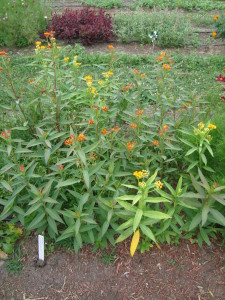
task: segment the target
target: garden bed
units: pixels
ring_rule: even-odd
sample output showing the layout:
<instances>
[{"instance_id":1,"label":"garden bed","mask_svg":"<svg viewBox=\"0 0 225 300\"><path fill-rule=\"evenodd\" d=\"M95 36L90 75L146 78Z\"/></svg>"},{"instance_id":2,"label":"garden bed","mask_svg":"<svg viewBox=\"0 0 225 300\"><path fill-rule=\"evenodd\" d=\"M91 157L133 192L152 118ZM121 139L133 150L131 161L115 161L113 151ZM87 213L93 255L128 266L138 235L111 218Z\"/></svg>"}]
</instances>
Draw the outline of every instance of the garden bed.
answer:
<instances>
[{"instance_id":1,"label":"garden bed","mask_svg":"<svg viewBox=\"0 0 225 300\"><path fill-rule=\"evenodd\" d=\"M0 300L42 299L67 300L77 299L94 300L98 299L117 300L146 299L153 300L175 299L208 300L214 299L219 300L224 299L225 289L225 259L224 250L214 242L211 247L205 247L199 248L196 244L192 244L188 241L184 241L178 246L162 246L161 251L155 247L144 254L138 253L132 260L129 253L129 243L124 243L119 245L114 253L112 248L105 252L99 252L93 253L91 247L86 247L77 255L62 248L55 249L54 254L48 254L46 267L41 268L35 267L34 260L37 255L37 238L33 236L25 240L24 245L21 245L21 261L24 267L20 274L9 275L4 267L0 267Z\"/></svg>"}]
</instances>

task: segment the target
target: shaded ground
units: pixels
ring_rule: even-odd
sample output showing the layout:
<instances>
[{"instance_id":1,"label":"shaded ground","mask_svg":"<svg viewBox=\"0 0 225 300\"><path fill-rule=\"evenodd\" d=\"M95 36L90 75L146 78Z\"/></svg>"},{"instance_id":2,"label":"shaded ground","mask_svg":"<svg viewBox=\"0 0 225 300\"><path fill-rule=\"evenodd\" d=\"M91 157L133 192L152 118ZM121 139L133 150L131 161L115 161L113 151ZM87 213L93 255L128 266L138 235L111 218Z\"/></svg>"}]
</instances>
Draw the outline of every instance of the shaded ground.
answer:
<instances>
[{"instance_id":1,"label":"shaded ground","mask_svg":"<svg viewBox=\"0 0 225 300\"><path fill-rule=\"evenodd\" d=\"M21 248L24 267L20 275L9 275L3 265L0 269L0 300L6 300L39 299L70 300L74 299L85 300L110 299L115 300L146 299L157 300L172 299L205 300L212 299L223 300L225 296L225 257L224 248L214 244L210 247L206 246L200 249L197 245L193 245L185 241L179 246L163 246L161 251L156 248L151 248L150 252L144 254L136 253L133 259L129 256L129 244L120 244L115 253L114 261L107 266L102 260L100 252L93 254L91 247L87 247L77 255L64 249L58 249L47 257L47 265L42 268L35 266L34 261L37 254L37 241L36 237L27 238ZM113 250L108 250L109 255Z\"/></svg>"}]
</instances>

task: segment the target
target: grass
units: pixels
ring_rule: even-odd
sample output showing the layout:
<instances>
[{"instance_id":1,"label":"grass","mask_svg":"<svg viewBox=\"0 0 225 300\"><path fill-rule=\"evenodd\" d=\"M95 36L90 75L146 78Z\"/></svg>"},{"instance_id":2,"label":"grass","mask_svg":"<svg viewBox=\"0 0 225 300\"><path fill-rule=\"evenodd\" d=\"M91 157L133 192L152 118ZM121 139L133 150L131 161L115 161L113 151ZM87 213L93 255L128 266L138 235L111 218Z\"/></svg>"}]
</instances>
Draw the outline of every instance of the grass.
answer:
<instances>
[{"instance_id":1,"label":"grass","mask_svg":"<svg viewBox=\"0 0 225 300\"><path fill-rule=\"evenodd\" d=\"M21 251L19 246L14 252L12 257L7 260L5 267L8 273L11 274L18 274L22 271L23 267L23 265L21 261Z\"/></svg>"}]
</instances>

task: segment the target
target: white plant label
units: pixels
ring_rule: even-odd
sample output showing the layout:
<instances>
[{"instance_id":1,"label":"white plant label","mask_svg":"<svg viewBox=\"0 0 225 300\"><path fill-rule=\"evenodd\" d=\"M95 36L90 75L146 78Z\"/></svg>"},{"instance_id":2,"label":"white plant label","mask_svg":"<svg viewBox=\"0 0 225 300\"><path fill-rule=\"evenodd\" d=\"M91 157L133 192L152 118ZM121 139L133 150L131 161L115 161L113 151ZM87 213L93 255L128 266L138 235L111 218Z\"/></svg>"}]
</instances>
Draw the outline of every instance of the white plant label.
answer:
<instances>
[{"instance_id":1,"label":"white plant label","mask_svg":"<svg viewBox=\"0 0 225 300\"><path fill-rule=\"evenodd\" d=\"M38 235L38 256L39 260L45 261L44 260L44 236L40 235Z\"/></svg>"}]
</instances>

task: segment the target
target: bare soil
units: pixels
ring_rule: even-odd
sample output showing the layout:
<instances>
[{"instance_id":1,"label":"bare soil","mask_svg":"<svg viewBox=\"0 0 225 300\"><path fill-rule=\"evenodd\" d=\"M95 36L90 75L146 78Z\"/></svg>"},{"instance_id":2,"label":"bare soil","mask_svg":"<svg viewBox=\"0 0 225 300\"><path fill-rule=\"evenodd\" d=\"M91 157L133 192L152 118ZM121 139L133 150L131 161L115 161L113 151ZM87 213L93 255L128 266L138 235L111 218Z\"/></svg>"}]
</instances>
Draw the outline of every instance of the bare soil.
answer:
<instances>
[{"instance_id":1,"label":"bare soil","mask_svg":"<svg viewBox=\"0 0 225 300\"><path fill-rule=\"evenodd\" d=\"M138 251L131 259L129 252L129 243L118 244L113 262L108 265L102 262L102 251L92 253L92 246L87 246L77 255L71 251L59 248L47 257L45 266L41 268L36 266L34 261L37 256L37 237L29 237L21 247L24 267L20 275L9 275L3 265L0 269L0 300L40 299L63 300L70 300L74 299L81 300L97 300L102 299L111 300L128 300L132 299L159 300L212 300L225 300L225 249L214 243L210 247L206 246L199 248L197 244L192 244L188 241L184 241L178 246L163 245L161 251L155 247L142 254ZM109 256L113 249L109 248L107 252Z\"/></svg>"}]
</instances>

